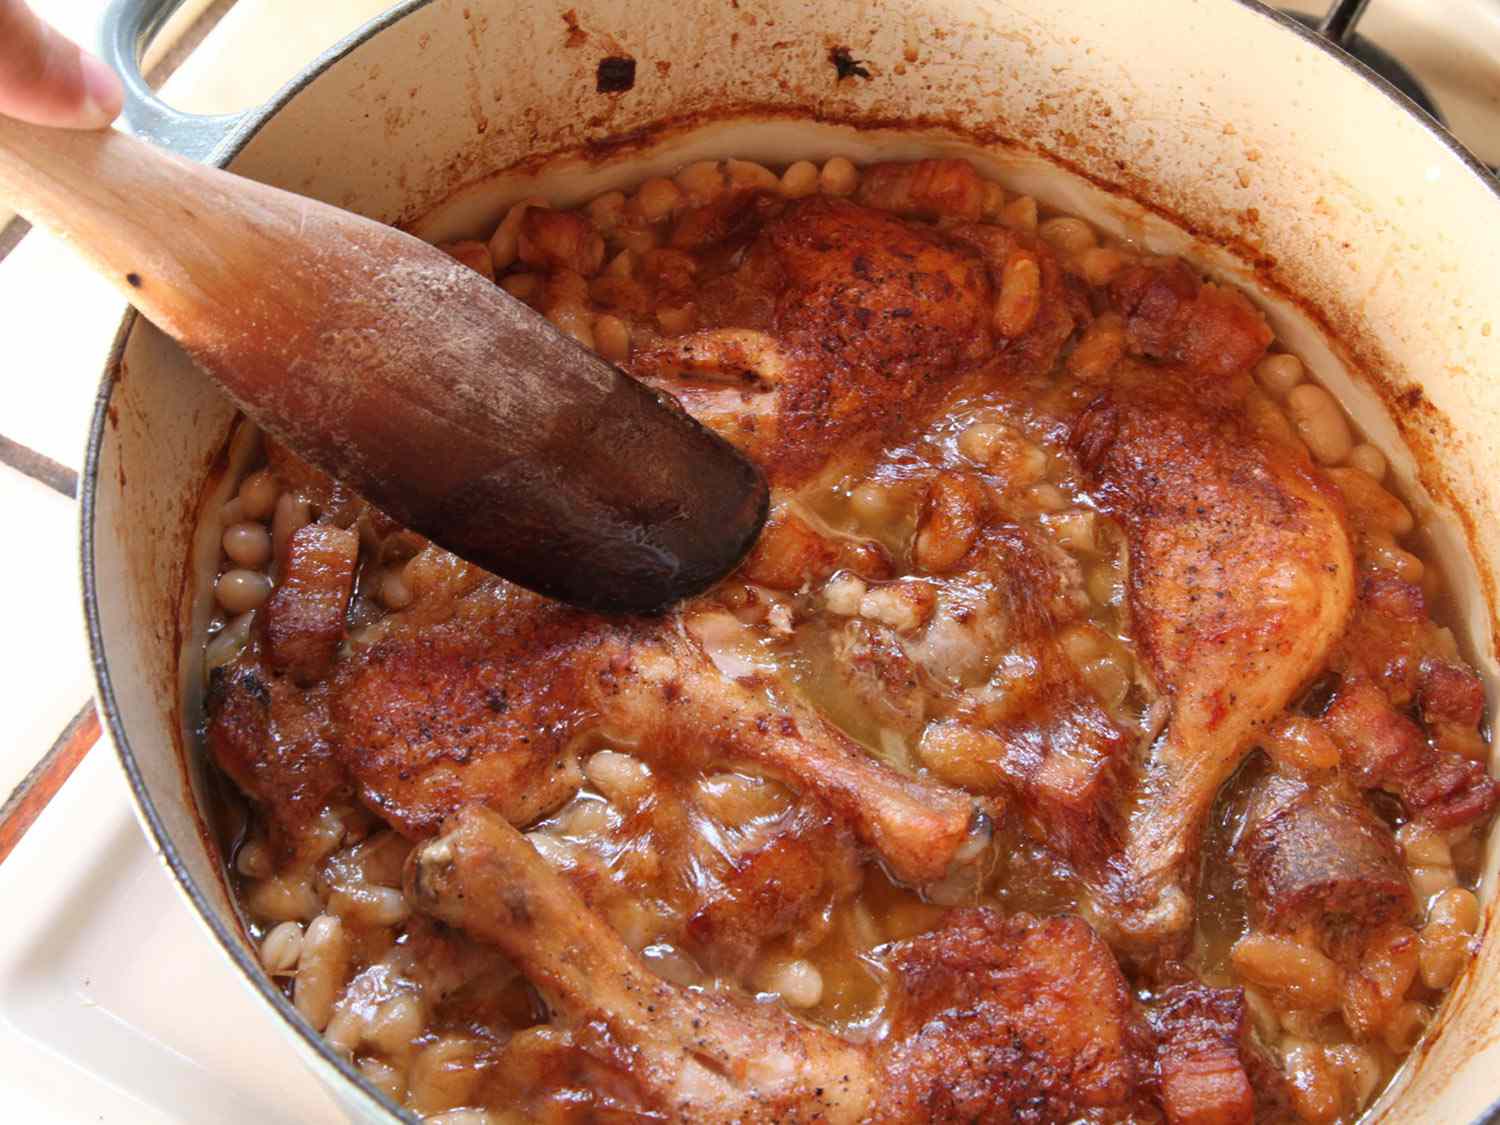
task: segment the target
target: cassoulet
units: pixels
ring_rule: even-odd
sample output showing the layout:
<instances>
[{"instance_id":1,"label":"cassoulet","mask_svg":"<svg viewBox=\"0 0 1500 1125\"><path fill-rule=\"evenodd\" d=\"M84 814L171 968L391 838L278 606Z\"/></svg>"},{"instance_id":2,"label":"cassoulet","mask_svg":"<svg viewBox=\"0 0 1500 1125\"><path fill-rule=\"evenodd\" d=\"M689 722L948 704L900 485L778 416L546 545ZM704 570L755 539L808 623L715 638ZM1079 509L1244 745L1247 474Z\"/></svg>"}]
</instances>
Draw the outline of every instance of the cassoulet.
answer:
<instances>
[{"instance_id":1,"label":"cassoulet","mask_svg":"<svg viewBox=\"0 0 1500 1125\"><path fill-rule=\"evenodd\" d=\"M1485 692L1444 620L1443 573L1413 551L1414 513L1387 485L1387 466L1242 294L1008 192L958 159L856 166L839 157L819 166L705 162L565 211L531 199L514 206L491 238L447 249L742 447L772 482L773 515L754 554L720 587L660 618L601 618L544 601L437 550L269 441L226 510L204 742L248 802L232 861L263 961L303 1015L395 1101L446 1125L530 1121L838 1122L1335 1121L1357 1117L1409 1052L1467 958L1480 915L1472 888L1497 786L1486 771Z\"/></svg>"}]
</instances>

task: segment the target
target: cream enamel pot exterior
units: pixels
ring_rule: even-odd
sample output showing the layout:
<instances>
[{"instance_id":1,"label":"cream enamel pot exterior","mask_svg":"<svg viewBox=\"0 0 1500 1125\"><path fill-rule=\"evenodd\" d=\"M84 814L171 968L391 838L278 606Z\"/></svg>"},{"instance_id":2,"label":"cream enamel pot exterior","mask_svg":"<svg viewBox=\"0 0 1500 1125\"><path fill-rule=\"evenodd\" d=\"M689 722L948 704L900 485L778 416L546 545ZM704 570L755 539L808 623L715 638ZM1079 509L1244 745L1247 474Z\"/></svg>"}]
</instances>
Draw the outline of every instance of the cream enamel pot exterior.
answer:
<instances>
[{"instance_id":1,"label":"cream enamel pot exterior","mask_svg":"<svg viewBox=\"0 0 1500 1125\"><path fill-rule=\"evenodd\" d=\"M1163 251L1183 253L1260 301L1280 333L1387 451L1428 517L1470 625L1471 654L1496 688L1491 598L1500 564L1500 331L1500 197L1485 170L1424 118L1292 22L1244 0L1102 0L1062 5L1053 0L703 0L686 8L653 0L506 0L412 0L329 52L270 104L237 119L189 122L197 154L235 171L440 238L488 231L511 199L538 192L563 205L699 156L739 156L771 162L844 153L860 160L962 152L1011 185ZM217 532L198 521L239 453L227 440L234 411L169 341L133 315L123 322L90 433L82 495L82 559L87 617L104 726L119 750L149 836L232 964L285 1023L291 1041L357 1119L390 1120L394 1110L308 1028L260 972L223 883L221 860L202 823L208 784L190 735L200 704L199 632L207 617ZM1494 933L1495 848L1489 849L1484 881L1484 939L1478 963L1458 981L1434 1029L1373 1114L1380 1121L1443 1122L1486 1120L1500 1093L1500 937ZM171 2L157 0L145 16L121 0L110 45L123 62ZM137 103L131 123L162 140L180 139L184 121L157 105ZM841 79L834 47L863 66Z\"/></svg>"}]
</instances>

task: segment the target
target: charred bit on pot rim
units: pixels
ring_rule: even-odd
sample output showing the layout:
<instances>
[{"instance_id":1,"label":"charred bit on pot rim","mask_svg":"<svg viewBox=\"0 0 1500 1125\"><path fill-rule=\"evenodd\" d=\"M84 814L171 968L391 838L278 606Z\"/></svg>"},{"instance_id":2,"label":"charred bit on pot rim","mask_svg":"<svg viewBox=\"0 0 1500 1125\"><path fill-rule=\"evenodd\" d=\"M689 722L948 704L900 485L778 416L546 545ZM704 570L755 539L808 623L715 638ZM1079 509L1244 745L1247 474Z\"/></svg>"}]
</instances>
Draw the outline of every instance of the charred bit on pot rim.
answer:
<instances>
[{"instance_id":1,"label":"charred bit on pot rim","mask_svg":"<svg viewBox=\"0 0 1500 1125\"><path fill-rule=\"evenodd\" d=\"M596 92L601 93L620 93L629 91L634 87L636 72L636 59L629 57L607 57L600 60L596 74Z\"/></svg>"},{"instance_id":2,"label":"charred bit on pot rim","mask_svg":"<svg viewBox=\"0 0 1500 1125\"><path fill-rule=\"evenodd\" d=\"M835 46L830 49L829 60L836 68L838 80L854 77L859 77L868 80L873 76L863 61L854 59L851 50L846 46Z\"/></svg>"}]
</instances>

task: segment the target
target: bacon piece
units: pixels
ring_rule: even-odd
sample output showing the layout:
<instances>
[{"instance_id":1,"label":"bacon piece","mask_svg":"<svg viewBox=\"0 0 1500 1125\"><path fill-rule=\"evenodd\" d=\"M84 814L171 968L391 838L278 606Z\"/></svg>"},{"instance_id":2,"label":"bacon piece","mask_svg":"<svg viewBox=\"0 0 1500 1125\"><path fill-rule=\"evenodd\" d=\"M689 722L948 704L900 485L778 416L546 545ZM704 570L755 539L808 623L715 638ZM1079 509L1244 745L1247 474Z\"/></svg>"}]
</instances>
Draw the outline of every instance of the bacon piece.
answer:
<instances>
[{"instance_id":1,"label":"bacon piece","mask_svg":"<svg viewBox=\"0 0 1500 1125\"><path fill-rule=\"evenodd\" d=\"M265 608L270 665L304 687L326 676L331 670L345 631L345 616L352 591L359 546L358 532L326 524L310 524L291 534L280 569L280 579Z\"/></svg>"},{"instance_id":2,"label":"bacon piece","mask_svg":"<svg viewBox=\"0 0 1500 1125\"><path fill-rule=\"evenodd\" d=\"M1407 915L1412 907L1411 891L1392 832L1357 796L1338 784L1316 785L1272 773L1260 781L1252 793L1235 857L1246 875L1252 914L1257 929L1288 930L1353 920L1360 926L1372 928Z\"/></svg>"},{"instance_id":3,"label":"bacon piece","mask_svg":"<svg viewBox=\"0 0 1500 1125\"><path fill-rule=\"evenodd\" d=\"M1243 1058L1251 1048L1243 992L1238 989L1218 989L1195 983L1179 984L1164 991L1146 1013L1158 1041L1157 1063L1163 1107L1169 1125L1248 1125L1254 1119L1255 1093Z\"/></svg>"},{"instance_id":4,"label":"bacon piece","mask_svg":"<svg viewBox=\"0 0 1500 1125\"><path fill-rule=\"evenodd\" d=\"M1110 300L1124 317L1127 346L1135 354L1181 364L1201 374L1225 376L1246 370L1261 358L1274 335L1258 310L1239 292L1203 282L1196 273L1178 259L1145 262L1125 269L1109 285Z\"/></svg>"},{"instance_id":5,"label":"bacon piece","mask_svg":"<svg viewBox=\"0 0 1500 1125\"><path fill-rule=\"evenodd\" d=\"M1357 682L1340 689L1322 720L1343 749L1344 760L1359 785L1392 793L1402 801L1410 814L1440 829L1457 827L1487 817L1500 801L1500 784L1490 777L1480 763L1432 746L1417 725L1390 706L1385 696L1370 682Z\"/></svg>"},{"instance_id":6,"label":"bacon piece","mask_svg":"<svg viewBox=\"0 0 1500 1125\"><path fill-rule=\"evenodd\" d=\"M1424 721L1430 725L1442 722L1453 723L1471 728L1477 727L1483 717L1485 697L1482 681L1470 668L1454 662L1430 657L1421 663L1419 675L1418 696Z\"/></svg>"},{"instance_id":7,"label":"bacon piece","mask_svg":"<svg viewBox=\"0 0 1500 1125\"><path fill-rule=\"evenodd\" d=\"M981 216L985 185L968 161L957 159L928 159L912 162L894 162L877 164L864 169L856 198L864 205L910 217L925 219L952 218L974 221Z\"/></svg>"},{"instance_id":8,"label":"bacon piece","mask_svg":"<svg viewBox=\"0 0 1500 1125\"><path fill-rule=\"evenodd\" d=\"M1330 661L1331 668L1347 678L1374 681L1395 706L1405 706L1417 691L1421 663L1431 627L1421 587L1384 572L1362 575L1357 604L1348 629Z\"/></svg>"}]
</instances>

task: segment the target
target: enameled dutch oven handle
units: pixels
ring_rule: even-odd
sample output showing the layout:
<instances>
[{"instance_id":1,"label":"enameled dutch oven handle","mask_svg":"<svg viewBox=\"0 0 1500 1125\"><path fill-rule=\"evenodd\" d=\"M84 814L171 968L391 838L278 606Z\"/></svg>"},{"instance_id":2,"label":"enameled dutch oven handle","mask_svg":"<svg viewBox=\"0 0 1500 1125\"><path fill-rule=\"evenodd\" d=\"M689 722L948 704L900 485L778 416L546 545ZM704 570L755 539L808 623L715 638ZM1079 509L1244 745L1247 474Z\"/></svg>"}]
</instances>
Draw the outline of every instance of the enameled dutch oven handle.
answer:
<instances>
[{"instance_id":1,"label":"enameled dutch oven handle","mask_svg":"<svg viewBox=\"0 0 1500 1125\"><path fill-rule=\"evenodd\" d=\"M103 16L100 32L100 52L105 61L120 75L126 92L122 116L130 131L159 146L194 160L206 160L247 114L203 115L184 113L174 109L158 98L141 73L141 59L152 37L158 33L183 0L112 0Z\"/></svg>"}]
</instances>

